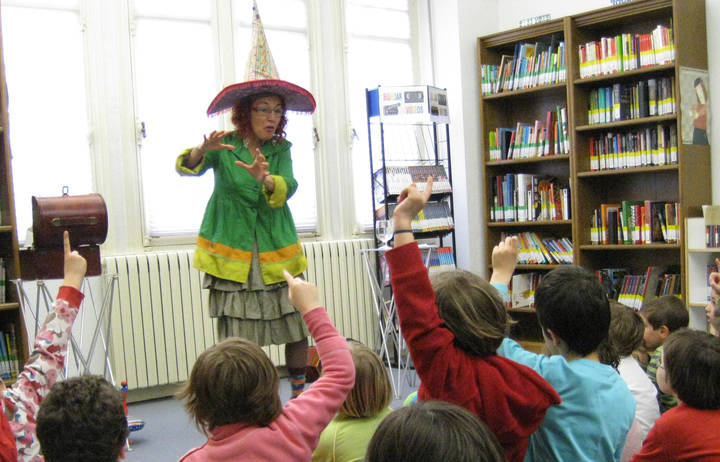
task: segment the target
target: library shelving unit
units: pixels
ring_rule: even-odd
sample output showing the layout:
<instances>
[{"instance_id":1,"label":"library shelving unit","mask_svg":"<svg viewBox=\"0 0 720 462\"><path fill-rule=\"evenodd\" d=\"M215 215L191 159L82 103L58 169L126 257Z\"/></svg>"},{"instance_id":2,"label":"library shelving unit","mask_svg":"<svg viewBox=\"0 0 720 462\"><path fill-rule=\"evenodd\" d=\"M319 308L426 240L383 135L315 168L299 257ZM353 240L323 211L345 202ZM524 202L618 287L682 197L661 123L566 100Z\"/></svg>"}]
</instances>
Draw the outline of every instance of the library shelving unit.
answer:
<instances>
[{"instance_id":1,"label":"library shelving unit","mask_svg":"<svg viewBox=\"0 0 720 462\"><path fill-rule=\"evenodd\" d=\"M685 69L707 71L707 47L705 37L705 0L638 0L633 2L578 14L479 38L478 51L481 97L482 144L484 156L482 174L485 184L484 213L485 221L486 255L489 262L492 249L503 233L534 232L541 235L571 236L573 245L572 262L591 270L606 268L628 268L632 274L644 274L649 266L660 265L675 268L681 273L683 299L688 300L688 288L684 260L688 251L684 218L701 216L701 205L711 203L710 146L682 143L683 118L691 117L683 105L682 79ZM552 222L497 222L490 219L493 208L493 184L498 176L517 173L550 176L566 180L571 190L571 213L569 219ZM593 242L591 229L595 211L603 204L622 203L622 201L658 201L678 204L678 240L672 243L656 242L641 244L599 244ZM659 26L669 29L674 47L674 59L657 64L647 64L632 70L607 70L607 74L581 76L580 47L588 43L623 34L649 34ZM567 106L569 154L507 160L489 160L492 147L489 133L499 127L515 127L518 122L543 121L545 112L563 104ZM487 92L486 65L502 66L502 55L514 55L516 46L523 44L543 44L556 43L563 40L567 80L518 90ZM591 139L609 134L626 133L633 130L649 130L663 126L666 133L675 131L677 160L672 163L650 162L631 168L600 170L591 165ZM641 81L669 81L667 88L674 96L674 110L660 114L643 114L606 121L590 120L590 110L596 107L598 89L616 86L631 87ZM537 347L542 338L532 309L510 310L517 322L515 335L529 347ZM520 265L517 272L546 271L557 265ZM691 106L697 100L684 102Z\"/></svg>"},{"instance_id":2,"label":"library shelving unit","mask_svg":"<svg viewBox=\"0 0 720 462\"><path fill-rule=\"evenodd\" d=\"M19 251L15 215L9 137L7 104L8 99L5 75L4 61L2 57L2 35L0 31L0 134L2 138L0 158L0 256L5 262L5 303L0 303L0 329L6 331L11 325L16 335L18 362L20 368L25 363L27 352L27 346L26 333L18 300L17 292L10 281L19 278ZM5 381L6 385L13 383L14 379Z\"/></svg>"},{"instance_id":3,"label":"library shelving unit","mask_svg":"<svg viewBox=\"0 0 720 462\"><path fill-rule=\"evenodd\" d=\"M720 257L720 247L706 247L705 238L705 225L702 217L687 218L685 226L687 237L687 250L684 263L685 271L685 283L688 309L690 309L691 327L707 326L704 309L709 301L710 295L708 265L715 265L715 259Z\"/></svg>"},{"instance_id":4,"label":"library shelving unit","mask_svg":"<svg viewBox=\"0 0 720 462\"><path fill-rule=\"evenodd\" d=\"M454 208L452 194L452 171L449 138L449 123L445 90L423 85L415 85L404 87L380 87L366 90L367 114L373 209L373 230L379 219L390 219L401 189L413 182L423 188L428 174L436 176L432 194L420 221L412 223L416 240L429 241L439 248L451 246L452 266L455 260ZM376 235L376 244L381 245Z\"/></svg>"}]
</instances>

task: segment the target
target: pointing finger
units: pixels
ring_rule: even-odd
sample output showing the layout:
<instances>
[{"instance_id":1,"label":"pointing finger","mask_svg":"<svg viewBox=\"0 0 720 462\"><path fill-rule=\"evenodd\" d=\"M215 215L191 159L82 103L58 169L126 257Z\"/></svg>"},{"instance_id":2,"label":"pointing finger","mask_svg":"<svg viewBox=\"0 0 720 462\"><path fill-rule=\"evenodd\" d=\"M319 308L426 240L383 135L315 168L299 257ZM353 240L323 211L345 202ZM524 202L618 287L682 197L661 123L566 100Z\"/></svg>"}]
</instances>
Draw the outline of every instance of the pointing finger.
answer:
<instances>
[{"instance_id":1,"label":"pointing finger","mask_svg":"<svg viewBox=\"0 0 720 462\"><path fill-rule=\"evenodd\" d=\"M63 237L64 253L66 256L70 254L71 253L71 249L69 237L69 233L66 229L63 233Z\"/></svg>"}]
</instances>

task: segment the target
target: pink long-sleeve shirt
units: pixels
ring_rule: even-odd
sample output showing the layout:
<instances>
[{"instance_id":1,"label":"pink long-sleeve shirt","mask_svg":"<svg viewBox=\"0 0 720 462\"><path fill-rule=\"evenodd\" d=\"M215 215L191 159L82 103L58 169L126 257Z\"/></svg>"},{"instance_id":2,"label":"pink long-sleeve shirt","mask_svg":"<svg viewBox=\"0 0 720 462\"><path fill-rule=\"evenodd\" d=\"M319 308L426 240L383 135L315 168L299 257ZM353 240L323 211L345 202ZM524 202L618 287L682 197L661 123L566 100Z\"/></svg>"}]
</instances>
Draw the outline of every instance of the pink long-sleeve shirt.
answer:
<instances>
[{"instance_id":1,"label":"pink long-sleeve shirt","mask_svg":"<svg viewBox=\"0 0 720 462\"><path fill-rule=\"evenodd\" d=\"M303 316L312 336L316 340L317 348L323 368L323 376L310 386L303 394L287 403L279 417L266 427L260 427L239 423L221 426L211 430L211 437L203 446L194 449L185 454L179 461L188 462L211 461L215 462L232 461L309 461L322 431L332 419L344 401L347 394L354 384L355 368L345 340L332 324L325 310L316 308Z\"/></svg>"},{"instance_id":2,"label":"pink long-sleeve shirt","mask_svg":"<svg viewBox=\"0 0 720 462\"><path fill-rule=\"evenodd\" d=\"M57 380L64 365L70 333L84 295L73 287L61 286L53 308L53 312L49 313L35 339L33 351L15 383L4 391L1 397L2 409L15 436L19 462L42 462L43 458L39 455L40 446L36 436L37 414L40 404Z\"/></svg>"}]
</instances>

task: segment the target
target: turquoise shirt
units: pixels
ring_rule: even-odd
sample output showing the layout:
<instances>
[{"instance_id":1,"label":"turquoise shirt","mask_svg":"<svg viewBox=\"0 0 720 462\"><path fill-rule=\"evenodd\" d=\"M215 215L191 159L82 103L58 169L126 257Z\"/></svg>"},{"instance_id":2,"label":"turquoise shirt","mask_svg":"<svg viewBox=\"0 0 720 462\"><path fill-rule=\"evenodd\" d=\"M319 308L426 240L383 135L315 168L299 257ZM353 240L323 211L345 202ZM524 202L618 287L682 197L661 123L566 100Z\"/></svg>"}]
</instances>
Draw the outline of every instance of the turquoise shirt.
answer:
<instances>
[{"instance_id":1,"label":"turquoise shirt","mask_svg":"<svg viewBox=\"0 0 720 462\"><path fill-rule=\"evenodd\" d=\"M561 355L546 356L527 351L516 342L506 338L498 350L498 354L532 368L551 384L562 398L562 403L549 408L543 422L537 431L531 435L525 462L567 461L578 462L620 461L628 432L633 423L636 403L625 382L613 368L592 360L580 359L568 361ZM493 284L503 295L507 295L507 286Z\"/></svg>"}]
</instances>

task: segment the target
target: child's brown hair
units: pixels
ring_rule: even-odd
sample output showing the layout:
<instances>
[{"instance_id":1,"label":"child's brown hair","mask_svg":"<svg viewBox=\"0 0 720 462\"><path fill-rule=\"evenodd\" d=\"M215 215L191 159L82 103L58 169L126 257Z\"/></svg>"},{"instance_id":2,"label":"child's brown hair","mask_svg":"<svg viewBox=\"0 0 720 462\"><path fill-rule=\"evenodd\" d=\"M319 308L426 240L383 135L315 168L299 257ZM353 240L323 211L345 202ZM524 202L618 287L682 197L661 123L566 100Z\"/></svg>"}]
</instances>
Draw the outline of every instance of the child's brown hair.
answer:
<instances>
[{"instance_id":1,"label":"child's brown hair","mask_svg":"<svg viewBox=\"0 0 720 462\"><path fill-rule=\"evenodd\" d=\"M647 321L654 329L658 329L665 324L669 332L688 326L689 320L688 312L682 300L673 295L667 295L656 298L644 303L640 312L647 320Z\"/></svg>"},{"instance_id":2,"label":"child's brown hair","mask_svg":"<svg viewBox=\"0 0 720 462\"><path fill-rule=\"evenodd\" d=\"M663 363L667 376L667 380L676 394L679 400L691 407L699 409L720 409L720 355L720 339L705 332L688 329L680 329L668 337L664 344Z\"/></svg>"},{"instance_id":3,"label":"child's brown hair","mask_svg":"<svg viewBox=\"0 0 720 462\"><path fill-rule=\"evenodd\" d=\"M644 323L642 317L633 309L614 300L610 300L611 320L609 330L609 339L617 351L620 357L625 357L631 355L633 351L639 348L642 344L644 332Z\"/></svg>"},{"instance_id":4,"label":"child's brown hair","mask_svg":"<svg viewBox=\"0 0 720 462\"><path fill-rule=\"evenodd\" d=\"M356 369L355 383L338 412L341 416L354 417L371 417L388 408L392 400L392 390L386 369L378 355L360 342L349 341L349 349Z\"/></svg>"},{"instance_id":5,"label":"child's brown hair","mask_svg":"<svg viewBox=\"0 0 720 462\"><path fill-rule=\"evenodd\" d=\"M215 427L236 423L244 423L260 426L267 426L281 414L282 404L278 395L279 381L276 369L268 357L258 345L248 340L236 337L231 337L209 348L198 357L193 367L190 379L177 397L185 400L185 407L199 428L206 434Z\"/></svg>"},{"instance_id":6,"label":"child's brown hair","mask_svg":"<svg viewBox=\"0 0 720 462\"><path fill-rule=\"evenodd\" d=\"M504 302L499 293L491 284L473 273L462 270L455 270L440 273L433 277L432 283L436 296L436 302L440 316L449 330L454 334L457 346L466 352L481 357L488 356L494 354L504 338L508 335L512 321L506 311Z\"/></svg>"}]
</instances>

